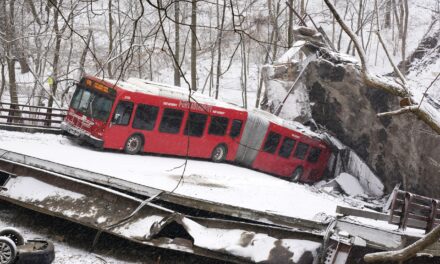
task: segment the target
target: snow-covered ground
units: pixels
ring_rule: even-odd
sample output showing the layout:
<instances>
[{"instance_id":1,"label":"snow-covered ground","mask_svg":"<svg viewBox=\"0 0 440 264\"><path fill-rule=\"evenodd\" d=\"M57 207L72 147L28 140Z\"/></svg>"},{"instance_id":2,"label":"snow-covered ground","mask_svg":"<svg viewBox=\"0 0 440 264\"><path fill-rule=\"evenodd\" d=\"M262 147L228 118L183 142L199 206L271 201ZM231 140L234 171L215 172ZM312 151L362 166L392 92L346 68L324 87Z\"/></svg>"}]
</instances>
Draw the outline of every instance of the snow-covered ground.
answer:
<instances>
[{"instance_id":1,"label":"snow-covered ground","mask_svg":"<svg viewBox=\"0 0 440 264\"><path fill-rule=\"evenodd\" d=\"M334 216L337 205L350 206L341 199L324 193L313 187L288 182L270 175L230 164L219 164L206 161L189 159L184 173L183 180L174 192L178 194L216 202L238 206L254 210L311 220L317 215L324 214ZM139 184L171 192L177 185L184 169L185 158L165 157L147 155L131 155L115 152L100 151L77 145L64 136L44 134L33 134L17 132L0 131L0 148L16 152L62 164L104 174Z\"/></svg>"}]
</instances>

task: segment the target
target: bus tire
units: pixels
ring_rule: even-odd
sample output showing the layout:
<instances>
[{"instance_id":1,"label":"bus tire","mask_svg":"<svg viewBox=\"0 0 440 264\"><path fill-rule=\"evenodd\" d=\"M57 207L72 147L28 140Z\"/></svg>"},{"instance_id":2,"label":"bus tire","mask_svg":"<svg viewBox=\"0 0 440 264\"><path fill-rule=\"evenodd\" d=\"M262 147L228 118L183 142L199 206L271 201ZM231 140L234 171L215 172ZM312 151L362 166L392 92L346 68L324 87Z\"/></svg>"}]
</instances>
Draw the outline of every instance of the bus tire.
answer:
<instances>
[{"instance_id":1,"label":"bus tire","mask_svg":"<svg viewBox=\"0 0 440 264\"><path fill-rule=\"evenodd\" d=\"M212 152L212 153L211 157L212 161L217 162L223 162L226 158L227 153L227 149L225 145L221 144L217 146L216 146Z\"/></svg>"},{"instance_id":2,"label":"bus tire","mask_svg":"<svg viewBox=\"0 0 440 264\"><path fill-rule=\"evenodd\" d=\"M10 264L14 263L17 255L17 248L13 241L10 238L6 237L0 237L0 259L2 264Z\"/></svg>"},{"instance_id":3,"label":"bus tire","mask_svg":"<svg viewBox=\"0 0 440 264\"><path fill-rule=\"evenodd\" d=\"M127 154L137 154L141 150L143 143L142 137L140 135L134 134L136 135L131 135L127 140L125 145L124 150Z\"/></svg>"},{"instance_id":4,"label":"bus tire","mask_svg":"<svg viewBox=\"0 0 440 264\"><path fill-rule=\"evenodd\" d=\"M16 246L21 246L25 244L25 242L24 238L21 234L17 229L10 227L6 227L8 228L1 229L0 232L0 237L6 237L10 239L14 242Z\"/></svg>"},{"instance_id":5,"label":"bus tire","mask_svg":"<svg viewBox=\"0 0 440 264\"><path fill-rule=\"evenodd\" d=\"M292 174L291 178L290 179L291 182L295 182L295 183L300 181L301 178L304 171L303 167L301 166L297 166L293 173Z\"/></svg>"}]
</instances>

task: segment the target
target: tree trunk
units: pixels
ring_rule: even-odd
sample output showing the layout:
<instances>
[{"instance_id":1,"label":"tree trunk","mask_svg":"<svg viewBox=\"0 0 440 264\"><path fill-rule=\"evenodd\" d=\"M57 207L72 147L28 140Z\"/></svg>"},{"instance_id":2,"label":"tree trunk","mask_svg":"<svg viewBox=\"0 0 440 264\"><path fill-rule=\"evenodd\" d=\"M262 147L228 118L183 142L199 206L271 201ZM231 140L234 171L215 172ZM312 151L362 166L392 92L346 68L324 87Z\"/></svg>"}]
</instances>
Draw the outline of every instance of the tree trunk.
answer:
<instances>
[{"instance_id":1,"label":"tree trunk","mask_svg":"<svg viewBox=\"0 0 440 264\"><path fill-rule=\"evenodd\" d=\"M0 102L2 97L2 96L5 89L6 84L5 67L4 63L2 61L1 64L1 77L0 94Z\"/></svg>"},{"instance_id":2,"label":"tree trunk","mask_svg":"<svg viewBox=\"0 0 440 264\"><path fill-rule=\"evenodd\" d=\"M13 104L18 104L17 86L16 83L15 64L15 60L7 58L6 60L7 62L8 69L9 85L10 99L10 103L14 105L9 106L12 109L18 109L18 106ZM9 115L11 117L15 116L19 116L19 114L14 112L10 112ZM7 122L13 122L13 118L9 118Z\"/></svg>"},{"instance_id":3,"label":"tree trunk","mask_svg":"<svg viewBox=\"0 0 440 264\"><path fill-rule=\"evenodd\" d=\"M288 8L289 12L288 23L288 47L290 48L292 46L293 42L293 15L294 17L293 9L293 0L289 0L289 4L292 8Z\"/></svg>"},{"instance_id":4,"label":"tree trunk","mask_svg":"<svg viewBox=\"0 0 440 264\"><path fill-rule=\"evenodd\" d=\"M7 42L4 43L5 57L8 73L9 84L10 104L18 104L18 100L16 80L15 67L15 59L13 55L14 54L13 50L14 46L13 42L11 41L14 37L15 30L14 29L14 8L15 0L11 0L9 4L9 15L7 11L6 1L2 0L4 1L0 1L0 30L6 33L5 35ZM10 118L8 118L7 122L13 122L12 116L19 116L19 113L10 112L9 114ZM12 109L18 109L18 106L12 105L9 107Z\"/></svg>"},{"instance_id":5,"label":"tree trunk","mask_svg":"<svg viewBox=\"0 0 440 264\"><path fill-rule=\"evenodd\" d=\"M384 28L390 28L391 24L391 0L387 0L385 4L385 8L384 21ZM378 30L380 30L379 28Z\"/></svg>"},{"instance_id":6,"label":"tree trunk","mask_svg":"<svg viewBox=\"0 0 440 264\"><path fill-rule=\"evenodd\" d=\"M180 87L181 84L180 79L180 65L175 64L178 63L180 59L180 29L179 20L180 6L179 1L174 2L175 14L175 18L174 16L175 22L175 49L174 54L175 58L174 63L174 85Z\"/></svg>"},{"instance_id":7,"label":"tree trunk","mask_svg":"<svg viewBox=\"0 0 440 264\"><path fill-rule=\"evenodd\" d=\"M109 22L108 28L109 26L109 41L108 52L108 56L110 59L113 53L113 27L112 8L112 0L109 0L108 5L108 11L109 15L108 16ZM107 65L107 70L109 78L113 78L112 64L113 63L109 61Z\"/></svg>"},{"instance_id":8,"label":"tree trunk","mask_svg":"<svg viewBox=\"0 0 440 264\"><path fill-rule=\"evenodd\" d=\"M226 4L226 0L224 0L223 3L223 9L222 14L221 23L218 35L217 42L218 55L217 56L217 67L215 95L215 99L218 99L219 91L219 85L221 74L221 59L222 55L221 51L221 47L223 35L223 31L225 18Z\"/></svg>"},{"instance_id":9,"label":"tree trunk","mask_svg":"<svg viewBox=\"0 0 440 264\"><path fill-rule=\"evenodd\" d=\"M243 107L246 109L247 109L247 66L246 50L245 41L244 39L241 43L242 64L241 78L242 94Z\"/></svg>"},{"instance_id":10,"label":"tree trunk","mask_svg":"<svg viewBox=\"0 0 440 264\"><path fill-rule=\"evenodd\" d=\"M192 0L191 24L191 55L191 89L195 91L197 90L197 53L196 55L197 49L197 37L196 33L197 19L197 0Z\"/></svg>"},{"instance_id":11,"label":"tree trunk","mask_svg":"<svg viewBox=\"0 0 440 264\"><path fill-rule=\"evenodd\" d=\"M59 28L58 19L58 11L55 9L53 9L54 15L54 25L53 29L55 34L55 49L54 53L53 64L52 63L53 70L52 75L53 83L50 88L50 93L48 103L48 107L50 108L53 106L54 100L58 86L58 79L59 63L61 43L62 38L62 34ZM48 108L46 117L47 123L46 121L46 126L50 126L51 124L50 119L51 121L51 116L52 110ZM61 0L58 2L58 6L61 6L63 1Z\"/></svg>"},{"instance_id":12,"label":"tree trunk","mask_svg":"<svg viewBox=\"0 0 440 264\"><path fill-rule=\"evenodd\" d=\"M401 49L402 55L402 61L404 62L406 58L406 41L407 37L408 21L409 13L408 0L403 0L404 12L404 16L402 24L402 45ZM404 75L406 72L406 63L401 63L402 67L401 71Z\"/></svg>"}]
</instances>

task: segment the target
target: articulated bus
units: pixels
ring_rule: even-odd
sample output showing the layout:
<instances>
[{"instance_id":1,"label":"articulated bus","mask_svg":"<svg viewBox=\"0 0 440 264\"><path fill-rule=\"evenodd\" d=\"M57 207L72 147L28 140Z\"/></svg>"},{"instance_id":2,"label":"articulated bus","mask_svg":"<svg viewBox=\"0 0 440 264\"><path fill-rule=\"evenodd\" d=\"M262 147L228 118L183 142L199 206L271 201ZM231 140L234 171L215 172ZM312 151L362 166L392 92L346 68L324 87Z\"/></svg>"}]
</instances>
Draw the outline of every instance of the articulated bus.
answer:
<instances>
[{"instance_id":1,"label":"articulated bus","mask_svg":"<svg viewBox=\"0 0 440 264\"><path fill-rule=\"evenodd\" d=\"M87 76L79 82L73 95L67 115L61 126L67 133L98 148L122 150L130 154L145 152L208 159L217 162L227 161L286 178L292 181L315 182L321 179L325 171L331 152L327 144L310 132L302 132L294 122L284 120L269 113L257 109L249 111L234 105L220 101L196 92L192 94L186 89L135 78L131 78L126 81L118 81Z\"/></svg>"}]
</instances>

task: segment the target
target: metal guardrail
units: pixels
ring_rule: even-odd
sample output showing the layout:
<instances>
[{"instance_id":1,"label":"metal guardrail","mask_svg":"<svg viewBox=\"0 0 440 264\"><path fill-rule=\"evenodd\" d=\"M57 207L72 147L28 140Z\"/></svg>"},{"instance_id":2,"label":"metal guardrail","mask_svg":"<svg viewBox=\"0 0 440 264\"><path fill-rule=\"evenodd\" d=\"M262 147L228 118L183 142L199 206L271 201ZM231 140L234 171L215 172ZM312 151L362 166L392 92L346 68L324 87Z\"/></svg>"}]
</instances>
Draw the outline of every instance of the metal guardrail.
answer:
<instances>
[{"instance_id":1,"label":"metal guardrail","mask_svg":"<svg viewBox=\"0 0 440 264\"><path fill-rule=\"evenodd\" d=\"M14 104L6 102L0 102L0 127L11 130L28 131L39 131L44 130L59 131L60 125L67 113L67 109L39 106L34 106L23 104Z\"/></svg>"}]
</instances>

